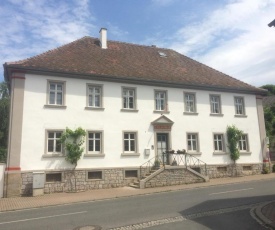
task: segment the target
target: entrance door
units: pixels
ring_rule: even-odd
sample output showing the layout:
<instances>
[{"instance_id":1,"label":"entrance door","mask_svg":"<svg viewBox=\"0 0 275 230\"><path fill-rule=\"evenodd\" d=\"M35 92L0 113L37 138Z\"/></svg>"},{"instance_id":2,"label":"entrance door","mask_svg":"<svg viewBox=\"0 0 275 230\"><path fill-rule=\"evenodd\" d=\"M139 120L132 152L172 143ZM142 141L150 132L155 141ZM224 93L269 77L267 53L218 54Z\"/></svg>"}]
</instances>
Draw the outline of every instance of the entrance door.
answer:
<instances>
[{"instance_id":1,"label":"entrance door","mask_svg":"<svg viewBox=\"0 0 275 230\"><path fill-rule=\"evenodd\" d=\"M163 159L163 152L166 152L167 151L169 147L168 142L169 144L168 139L168 133L157 133L157 156L156 156L160 161L164 160L165 163L166 159Z\"/></svg>"}]
</instances>

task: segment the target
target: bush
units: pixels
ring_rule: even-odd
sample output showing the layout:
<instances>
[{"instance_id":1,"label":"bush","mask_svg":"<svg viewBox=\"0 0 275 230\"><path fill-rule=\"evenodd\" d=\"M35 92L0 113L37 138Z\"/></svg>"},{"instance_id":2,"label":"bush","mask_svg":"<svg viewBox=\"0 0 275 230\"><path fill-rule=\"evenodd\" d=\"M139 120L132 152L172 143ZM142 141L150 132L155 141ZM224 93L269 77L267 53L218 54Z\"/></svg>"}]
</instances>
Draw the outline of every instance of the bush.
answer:
<instances>
[{"instance_id":1,"label":"bush","mask_svg":"<svg viewBox=\"0 0 275 230\"><path fill-rule=\"evenodd\" d=\"M263 170L263 174L269 174L270 172L270 171L269 167L265 166L264 166Z\"/></svg>"},{"instance_id":2,"label":"bush","mask_svg":"<svg viewBox=\"0 0 275 230\"><path fill-rule=\"evenodd\" d=\"M272 172L275 172L275 163L272 168Z\"/></svg>"}]
</instances>

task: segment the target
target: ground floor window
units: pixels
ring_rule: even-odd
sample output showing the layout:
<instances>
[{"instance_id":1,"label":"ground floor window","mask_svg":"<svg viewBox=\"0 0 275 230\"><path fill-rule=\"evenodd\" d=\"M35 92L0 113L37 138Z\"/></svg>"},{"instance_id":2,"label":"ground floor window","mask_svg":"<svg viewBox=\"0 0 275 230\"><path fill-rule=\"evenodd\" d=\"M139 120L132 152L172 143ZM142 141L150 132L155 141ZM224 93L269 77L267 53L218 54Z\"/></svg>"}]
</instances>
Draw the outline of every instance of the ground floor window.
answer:
<instances>
[{"instance_id":1,"label":"ground floor window","mask_svg":"<svg viewBox=\"0 0 275 230\"><path fill-rule=\"evenodd\" d=\"M248 144L248 138L247 134L243 134L245 135L242 135L240 140L239 143L239 150L242 152L247 152L249 151Z\"/></svg>"},{"instance_id":2,"label":"ground floor window","mask_svg":"<svg viewBox=\"0 0 275 230\"><path fill-rule=\"evenodd\" d=\"M188 133L187 136L187 150L190 152L197 152L199 151L198 144L198 134L194 133Z\"/></svg>"},{"instance_id":3,"label":"ground floor window","mask_svg":"<svg viewBox=\"0 0 275 230\"><path fill-rule=\"evenodd\" d=\"M62 151L62 145L60 141L61 135L62 135L62 131L48 131L47 134L47 152L50 153L61 153Z\"/></svg>"},{"instance_id":4,"label":"ground floor window","mask_svg":"<svg viewBox=\"0 0 275 230\"><path fill-rule=\"evenodd\" d=\"M134 132L124 132L123 136L124 138L123 142L124 144L124 153L135 153L138 151L136 150L137 134Z\"/></svg>"},{"instance_id":5,"label":"ground floor window","mask_svg":"<svg viewBox=\"0 0 275 230\"><path fill-rule=\"evenodd\" d=\"M88 138L88 153L102 153L102 132L99 132L89 131L87 136Z\"/></svg>"},{"instance_id":6,"label":"ground floor window","mask_svg":"<svg viewBox=\"0 0 275 230\"><path fill-rule=\"evenodd\" d=\"M225 152L224 139L224 135L222 134L214 134L214 151L217 152Z\"/></svg>"}]
</instances>

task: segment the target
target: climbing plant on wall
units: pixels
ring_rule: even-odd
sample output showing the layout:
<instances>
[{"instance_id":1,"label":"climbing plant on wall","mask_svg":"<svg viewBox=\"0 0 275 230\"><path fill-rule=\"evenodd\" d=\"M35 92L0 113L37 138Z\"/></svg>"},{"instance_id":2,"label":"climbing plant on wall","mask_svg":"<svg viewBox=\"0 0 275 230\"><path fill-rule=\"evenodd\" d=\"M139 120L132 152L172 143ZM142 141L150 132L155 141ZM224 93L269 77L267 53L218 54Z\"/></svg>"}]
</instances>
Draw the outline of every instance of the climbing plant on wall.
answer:
<instances>
[{"instance_id":1,"label":"climbing plant on wall","mask_svg":"<svg viewBox=\"0 0 275 230\"><path fill-rule=\"evenodd\" d=\"M239 147L238 149L239 142L243 133L243 132L233 125L231 126L227 126L227 130L226 132L227 134L228 146L230 153L230 157L233 161L234 163L234 165L239 158L240 156Z\"/></svg>"}]
</instances>

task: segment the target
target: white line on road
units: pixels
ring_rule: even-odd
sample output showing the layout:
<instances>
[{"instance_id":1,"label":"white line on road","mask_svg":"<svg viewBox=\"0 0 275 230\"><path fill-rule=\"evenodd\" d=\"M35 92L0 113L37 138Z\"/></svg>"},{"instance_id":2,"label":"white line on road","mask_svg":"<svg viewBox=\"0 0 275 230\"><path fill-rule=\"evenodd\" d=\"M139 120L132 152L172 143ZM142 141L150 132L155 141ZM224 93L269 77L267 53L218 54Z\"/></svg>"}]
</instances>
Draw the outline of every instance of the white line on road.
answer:
<instances>
[{"instance_id":1,"label":"white line on road","mask_svg":"<svg viewBox=\"0 0 275 230\"><path fill-rule=\"evenodd\" d=\"M34 220L44 219L58 217L63 216L74 215L84 213L88 212L87 211L83 211L81 212L77 212L64 214L56 215L48 216L33 218L18 220L14 221L4 222L0 223L0 225L13 223L22 222Z\"/></svg>"},{"instance_id":2,"label":"white line on road","mask_svg":"<svg viewBox=\"0 0 275 230\"><path fill-rule=\"evenodd\" d=\"M214 193L208 194L210 195L214 195L227 193L238 192L242 191L251 190L255 188L246 188L248 189L244 189L234 190L222 192Z\"/></svg>"}]
</instances>

